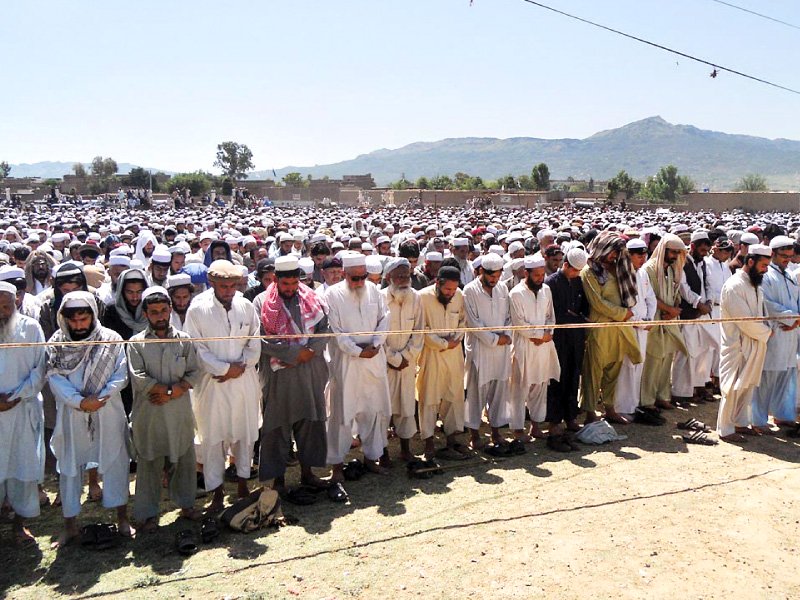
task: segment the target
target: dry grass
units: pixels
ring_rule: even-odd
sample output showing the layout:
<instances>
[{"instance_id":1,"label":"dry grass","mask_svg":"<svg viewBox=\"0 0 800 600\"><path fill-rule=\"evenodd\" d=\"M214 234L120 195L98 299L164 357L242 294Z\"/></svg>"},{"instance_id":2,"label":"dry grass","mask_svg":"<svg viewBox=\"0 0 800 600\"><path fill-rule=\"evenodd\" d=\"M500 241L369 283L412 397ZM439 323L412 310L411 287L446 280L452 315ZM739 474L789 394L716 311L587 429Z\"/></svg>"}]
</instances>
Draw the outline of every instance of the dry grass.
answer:
<instances>
[{"instance_id":1,"label":"dry grass","mask_svg":"<svg viewBox=\"0 0 800 600\"><path fill-rule=\"evenodd\" d=\"M125 598L376 598L418 596L428 598L503 597L604 598L742 597L797 598L800 590L795 574L800 566L795 543L800 493L797 444L783 437L753 439L747 445L687 446L677 436L673 421L686 418L686 412L674 411L669 426L658 428L631 426L617 430L630 436L630 440L562 455L549 452L540 440L525 455L494 463L482 458L429 480L408 480L399 465L389 477L369 475L348 487L352 503L338 506L323 499L308 508L285 505L285 513L298 517L299 524L249 535L226 533L192 557L182 557L173 548L177 512L171 506L158 534L143 535L103 554L72 547L56 555L48 546L60 523L60 512L50 507L32 525L39 547L17 553L1 545L0 593L17 599L59 595L101 598L125 594ZM111 512L86 504L82 519L111 519ZM713 423L717 405L692 409L692 415ZM7 541L11 526L4 524L0 532Z\"/></svg>"}]
</instances>

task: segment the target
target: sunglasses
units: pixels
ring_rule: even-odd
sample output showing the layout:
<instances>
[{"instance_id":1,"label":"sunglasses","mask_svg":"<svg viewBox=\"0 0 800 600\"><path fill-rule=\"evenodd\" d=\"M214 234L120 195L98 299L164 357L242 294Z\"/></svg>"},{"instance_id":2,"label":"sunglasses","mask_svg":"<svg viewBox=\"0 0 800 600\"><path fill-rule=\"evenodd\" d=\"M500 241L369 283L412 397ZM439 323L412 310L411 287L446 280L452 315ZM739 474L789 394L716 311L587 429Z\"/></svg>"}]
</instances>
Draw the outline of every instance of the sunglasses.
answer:
<instances>
[{"instance_id":1,"label":"sunglasses","mask_svg":"<svg viewBox=\"0 0 800 600\"><path fill-rule=\"evenodd\" d=\"M348 276L348 279L353 282L357 282L364 281L368 278L366 274L365 275L357 276Z\"/></svg>"}]
</instances>

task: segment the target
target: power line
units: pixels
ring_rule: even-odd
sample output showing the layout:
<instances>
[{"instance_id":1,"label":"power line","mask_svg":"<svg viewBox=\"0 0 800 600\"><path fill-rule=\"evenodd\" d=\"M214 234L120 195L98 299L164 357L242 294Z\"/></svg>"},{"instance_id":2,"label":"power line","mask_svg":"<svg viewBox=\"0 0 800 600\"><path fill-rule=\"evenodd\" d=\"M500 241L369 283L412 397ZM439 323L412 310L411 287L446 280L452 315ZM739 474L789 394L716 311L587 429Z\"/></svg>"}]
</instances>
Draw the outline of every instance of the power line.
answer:
<instances>
[{"instance_id":1,"label":"power line","mask_svg":"<svg viewBox=\"0 0 800 600\"><path fill-rule=\"evenodd\" d=\"M800 30L800 26L757 12L722 0L710 0L713 2L727 6L759 17L777 23L796 29Z\"/></svg>"},{"instance_id":2,"label":"power line","mask_svg":"<svg viewBox=\"0 0 800 600\"><path fill-rule=\"evenodd\" d=\"M621 31L598 23L560 10L533 0L521 0L524 2L587 24L668 52L712 67L717 71L723 71L779 89L798 95L800 95L800 91L751 75L712 62L662 45ZM716 77L716 72L712 72L712 77Z\"/></svg>"}]
</instances>

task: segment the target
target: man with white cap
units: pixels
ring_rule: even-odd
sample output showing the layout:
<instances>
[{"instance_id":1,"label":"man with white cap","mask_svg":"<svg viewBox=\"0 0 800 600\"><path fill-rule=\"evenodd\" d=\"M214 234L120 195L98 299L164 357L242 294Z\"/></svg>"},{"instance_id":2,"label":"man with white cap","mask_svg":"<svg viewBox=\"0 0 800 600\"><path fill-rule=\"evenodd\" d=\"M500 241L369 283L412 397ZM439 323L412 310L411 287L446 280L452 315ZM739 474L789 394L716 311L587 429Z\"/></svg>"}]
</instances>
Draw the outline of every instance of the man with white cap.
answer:
<instances>
[{"instance_id":1,"label":"man with white cap","mask_svg":"<svg viewBox=\"0 0 800 600\"><path fill-rule=\"evenodd\" d=\"M419 287L415 288L418 291L434 283L443 260L443 254L437 251L430 251L425 254L425 260L423 264L416 267L415 274Z\"/></svg>"},{"instance_id":2,"label":"man with white cap","mask_svg":"<svg viewBox=\"0 0 800 600\"><path fill-rule=\"evenodd\" d=\"M411 286L411 270L409 261L405 258L390 258L385 265L384 275L390 284L380 292L384 297L389 315L389 330L405 332L387 336L385 346L392 411L392 424L395 432L400 439L402 460L409 461L413 459L410 447L410 440L417 431L415 416L416 409L415 386L417 362L423 346L424 319L419 295Z\"/></svg>"},{"instance_id":3,"label":"man with white cap","mask_svg":"<svg viewBox=\"0 0 800 600\"><path fill-rule=\"evenodd\" d=\"M419 404L419 421L420 435L425 444L425 458L431 460L435 457L434 433L438 416L447 439L447 448L465 457L469 454L467 448L456 442L456 435L462 433L464 426L464 362L461 347L466 321L463 294L459 288L460 272L456 267L446 266L438 270L436 282L420 291L425 330L435 330L425 334L424 345L419 362L420 368L417 379L417 393ZM448 455L456 456L448 451Z\"/></svg>"},{"instance_id":4,"label":"man with white cap","mask_svg":"<svg viewBox=\"0 0 800 600\"><path fill-rule=\"evenodd\" d=\"M553 440L548 439L548 446L552 448L557 445L563 450L564 423L569 431L577 431L579 427L577 420L578 412L578 390L585 349L585 328L572 328L556 329L553 334L553 340L560 368L560 377L550 381L547 392L547 409L546 419L550 426L548 436L557 438ZM550 291L556 324L578 324L587 322L589 308L583 289L580 273L587 263L587 256L584 250L579 248L572 248L566 252L564 262L560 270L544 279ZM533 256L538 260L545 260L540 256Z\"/></svg>"},{"instance_id":5,"label":"man with white cap","mask_svg":"<svg viewBox=\"0 0 800 600\"><path fill-rule=\"evenodd\" d=\"M461 237L453 239L453 256L458 262L461 273L461 284L462 288L475 279L471 264L468 258L470 247L469 239Z\"/></svg>"},{"instance_id":6,"label":"man with white cap","mask_svg":"<svg viewBox=\"0 0 800 600\"><path fill-rule=\"evenodd\" d=\"M152 254L150 264L148 268L147 273L150 285L163 287L169 274L172 256L168 247L164 245L157 245Z\"/></svg>"},{"instance_id":7,"label":"man with white cap","mask_svg":"<svg viewBox=\"0 0 800 600\"><path fill-rule=\"evenodd\" d=\"M510 331L503 328L510 326L509 293L506 285L498 285L504 264L501 256L491 253L482 257L482 275L465 286L463 291L467 323L470 328L497 327L494 331L468 331L465 339L466 361L466 390L465 423L471 432L471 443L474 449L482 446L479 435L483 412L485 408L492 432L492 441L498 449L504 444L498 429L508 423L509 379L511 372L511 339Z\"/></svg>"},{"instance_id":8,"label":"man with white cap","mask_svg":"<svg viewBox=\"0 0 800 600\"><path fill-rule=\"evenodd\" d=\"M717 343L713 325L698 325L694 324L681 326L686 352L680 350L675 354L672 370L672 395L679 402L693 399L697 402L710 401L712 397L704 387L711 377L711 349ZM707 290L707 265L705 258L711 249L711 243L706 230L695 230L691 235L690 249L683 270L683 277L680 285L681 301L681 320L709 320L712 307Z\"/></svg>"},{"instance_id":9,"label":"man with white cap","mask_svg":"<svg viewBox=\"0 0 800 600\"><path fill-rule=\"evenodd\" d=\"M215 341L196 341L196 351L204 375L193 393L199 441L202 446L202 458L206 489L215 491L208 512L219 512L223 507L223 483L226 451L235 457L239 498L248 495L247 480L250 476L253 449L261 422L260 384L255 368L259 361L261 349L260 340L239 338L259 335L260 324L253 305L236 291L242 277L240 267L227 260L215 260L208 268L208 279L212 289L196 297L187 311L186 330L192 338L229 338Z\"/></svg>"},{"instance_id":10,"label":"man with white cap","mask_svg":"<svg viewBox=\"0 0 800 600\"><path fill-rule=\"evenodd\" d=\"M744 232L739 239L739 241L736 255L730 260L729 265L731 272L734 272L743 266L747 255L749 246L755 244L759 244L759 239L757 235L751 232Z\"/></svg>"},{"instance_id":11,"label":"man with white cap","mask_svg":"<svg viewBox=\"0 0 800 600\"><path fill-rule=\"evenodd\" d=\"M168 276L165 286L168 291L171 302L170 324L177 330L181 331L185 331L185 325L186 315L193 299L194 288L192 283L191 276L187 273L179 273Z\"/></svg>"},{"instance_id":12,"label":"man with white cap","mask_svg":"<svg viewBox=\"0 0 800 600\"><path fill-rule=\"evenodd\" d=\"M8 281L0 280L0 363L3 367L0 371L0 485L0 504L7 501L14 512L13 530L16 544L22 546L32 544L35 540L25 525L25 519L36 517L40 511L38 484L43 479L45 458L43 437L44 431L44 418L40 393L43 385L46 367L46 354L43 346L38 346L2 349L2 344L17 343L41 343L45 341L43 332L37 321L18 312L16 302L18 287ZM22 276L23 292L25 282Z\"/></svg>"},{"instance_id":13,"label":"man with white cap","mask_svg":"<svg viewBox=\"0 0 800 600\"><path fill-rule=\"evenodd\" d=\"M172 327L170 323L171 303L167 289L152 285L142 295L143 313L148 322L148 328L133 336L128 347L128 354L133 400L131 415L133 446L138 464L133 515L136 522L143 524L142 531L154 532L158 526L159 506L162 493L162 479L166 467L170 499L181 508L181 517L197 520L202 516L193 508L196 495L196 461L194 443L194 419L189 392L199 382L201 373L189 335ZM175 339L174 343L145 343L149 339Z\"/></svg>"},{"instance_id":14,"label":"man with white cap","mask_svg":"<svg viewBox=\"0 0 800 600\"><path fill-rule=\"evenodd\" d=\"M710 254L705 259L707 266L707 294L712 306L711 318L717 320L720 316L720 298L723 285L732 274L728 265L733 251L733 244L726 236L720 236L715 239ZM719 342L721 334L721 328L719 323L715 323L711 329L716 341L712 350L711 367L713 388L718 392L719 388Z\"/></svg>"},{"instance_id":15,"label":"man with white cap","mask_svg":"<svg viewBox=\"0 0 800 600\"><path fill-rule=\"evenodd\" d=\"M526 328L513 331L511 390L509 401L509 425L516 436L516 453L522 453L525 443L545 436L538 425L546 419L548 383L552 380L559 380L560 368L552 334L555 321L552 296L549 288L545 283L545 259L528 256L523 259L527 277L510 291L509 297L511 325ZM527 436L524 432L525 411L527 407L530 417L530 429Z\"/></svg>"},{"instance_id":16,"label":"man with white cap","mask_svg":"<svg viewBox=\"0 0 800 600\"><path fill-rule=\"evenodd\" d=\"M262 341L262 364L264 384L263 423L260 442L259 480L270 485L290 501L299 504L309 504L314 501L313 492L328 486L311 471L326 466L326 411L324 390L328 380L328 366L323 355L328 337L270 337ZM259 297L261 303L260 318L264 334L270 336L324 334L330 331L325 305L320 295L300 283L301 270L296 256L289 255L275 258L275 279ZM290 491L286 489L285 474L292 452L292 437L297 444L297 455L301 471L301 487ZM337 497L337 489L332 494Z\"/></svg>"},{"instance_id":17,"label":"man with white cap","mask_svg":"<svg viewBox=\"0 0 800 600\"><path fill-rule=\"evenodd\" d=\"M16 290L16 307L18 312L23 315L33 318L38 322L40 315L40 307L34 296L26 292L27 285L24 270L18 267L5 266L0 268L0 281L5 281L15 286Z\"/></svg>"},{"instance_id":18,"label":"man with white cap","mask_svg":"<svg viewBox=\"0 0 800 600\"><path fill-rule=\"evenodd\" d=\"M374 255L366 257L366 267L368 276L368 280L380 288L383 277L383 263L380 257Z\"/></svg>"},{"instance_id":19,"label":"man with white cap","mask_svg":"<svg viewBox=\"0 0 800 600\"><path fill-rule=\"evenodd\" d=\"M772 252L772 259L761 285L767 314L772 317L789 317L767 323L773 331L767 345L767 352L761 381L754 391L752 406L753 429L762 433L772 433L768 425L768 417L772 414L777 425L796 426L798 326L800 319L792 318L800 314L800 287L794 275L786 269L794 254L794 240L783 234L772 238L769 245Z\"/></svg>"},{"instance_id":20,"label":"man with white cap","mask_svg":"<svg viewBox=\"0 0 800 600\"><path fill-rule=\"evenodd\" d=\"M116 298L116 292L119 278L122 273L130 268L131 263L130 258L124 255L116 255L112 254L109 258L108 265L108 269L109 279L100 286L97 291L98 298L106 307L115 304Z\"/></svg>"},{"instance_id":21,"label":"man with white cap","mask_svg":"<svg viewBox=\"0 0 800 600\"><path fill-rule=\"evenodd\" d=\"M385 473L385 469L378 462L385 446L391 410L384 344L389 321L385 301L378 287L367 281L366 257L361 253L347 252L342 257L345 279L327 290L325 297L329 307L329 320L331 331L337 334L328 345L331 358L330 365L328 439L328 463L333 466L332 482L341 484L344 478L343 469L344 458L351 445L354 426L361 439L366 468L372 472Z\"/></svg>"},{"instance_id":22,"label":"man with white cap","mask_svg":"<svg viewBox=\"0 0 800 600\"><path fill-rule=\"evenodd\" d=\"M128 427L120 391L128 384L127 360L124 347L119 334L102 326L97 316L96 300L92 292L74 291L65 295L58 309L58 329L49 340L47 377L57 404L57 419L51 442L60 476L59 489L64 519L64 530L52 547L59 548L69 543L79 535L77 520L79 514L84 470L91 464L95 465L103 480L102 504L106 508L116 508L119 534L130 537L135 533L127 518L127 503L129 495L129 456L127 447ZM62 342L85 342L80 345L66 345Z\"/></svg>"},{"instance_id":23,"label":"man with white cap","mask_svg":"<svg viewBox=\"0 0 800 600\"><path fill-rule=\"evenodd\" d=\"M627 415L633 414L640 401L641 391L641 383L644 363L634 364L626 357L623 362L618 381L614 409L607 409L606 418L609 422L624 424L629 422ZM626 243L633 267L636 271L637 285L638 290L636 303L632 309L634 315L631 321L652 321L657 308L655 295L648 274L642 268L647 258L647 246L644 241L638 238L633 238ZM641 353L645 356L650 326L634 326Z\"/></svg>"},{"instance_id":24,"label":"man with white cap","mask_svg":"<svg viewBox=\"0 0 800 600\"><path fill-rule=\"evenodd\" d=\"M717 431L721 440L745 442L744 434L756 434L749 428L751 403L754 388L760 383L767 352L767 343L772 334L771 325L762 321L722 322L722 331L720 357L720 382L722 397L717 418ZM763 294L760 288L764 276L768 270L772 251L767 245L751 244L741 269L736 271L723 287L721 299L721 314L723 318L762 317L766 315Z\"/></svg>"}]
</instances>

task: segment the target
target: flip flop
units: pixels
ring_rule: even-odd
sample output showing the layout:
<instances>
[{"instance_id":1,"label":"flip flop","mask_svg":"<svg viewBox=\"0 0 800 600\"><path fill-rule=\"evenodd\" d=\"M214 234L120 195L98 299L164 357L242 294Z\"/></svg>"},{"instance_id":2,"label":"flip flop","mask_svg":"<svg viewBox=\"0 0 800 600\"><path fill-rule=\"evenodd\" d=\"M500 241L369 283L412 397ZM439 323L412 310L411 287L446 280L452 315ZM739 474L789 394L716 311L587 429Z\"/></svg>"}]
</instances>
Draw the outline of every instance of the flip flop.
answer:
<instances>
[{"instance_id":1,"label":"flip flop","mask_svg":"<svg viewBox=\"0 0 800 600\"><path fill-rule=\"evenodd\" d=\"M511 451L508 444L502 444L492 443L486 445L483 449L485 453L491 456L496 457L503 457L511 455Z\"/></svg>"},{"instance_id":2,"label":"flip flop","mask_svg":"<svg viewBox=\"0 0 800 600\"><path fill-rule=\"evenodd\" d=\"M689 434L683 434L682 438L686 443L690 443L703 445L710 446L714 446L718 444L718 441L711 438L705 433L702 431L696 430Z\"/></svg>"},{"instance_id":3,"label":"flip flop","mask_svg":"<svg viewBox=\"0 0 800 600\"><path fill-rule=\"evenodd\" d=\"M289 502L296 505L305 506L313 504L317 501L317 496L303 487L303 486L290 490L283 495L283 498Z\"/></svg>"},{"instance_id":4,"label":"flip flop","mask_svg":"<svg viewBox=\"0 0 800 600\"><path fill-rule=\"evenodd\" d=\"M345 503L350 499L343 485L339 482L335 482L330 485L327 490L327 495L330 500L337 503Z\"/></svg>"},{"instance_id":5,"label":"flip flop","mask_svg":"<svg viewBox=\"0 0 800 600\"><path fill-rule=\"evenodd\" d=\"M708 433L712 432L712 428L700 421L695 418L691 418L686 421L681 423L677 423L678 429L684 430L695 431L699 431L704 433Z\"/></svg>"},{"instance_id":6,"label":"flip flop","mask_svg":"<svg viewBox=\"0 0 800 600\"><path fill-rule=\"evenodd\" d=\"M194 531L189 529L185 529L177 533L176 538L176 548L180 554L187 556L195 554L198 550L197 537Z\"/></svg>"},{"instance_id":7,"label":"flip flop","mask_svg":"<svg viewBox=\"0 0 800 600\"><path fill-rule=\"evenodd\" d=\"M634 413L634 422L638 424L653 426L661 426L667 421L658 414L656 410L637 407Z\"/></svg>"},{"instance_id":8,"label":"flip flop","mask_svg":"<svg viewBox=\"0 0 800 600\"><path fill-rule=\"evenodd\" d=\"M351 481L357 481L366 473L366 469L363 463L357 459L353 459L346 464L343 469L343 473L346 480Z\"/></svg>"},{"instance_id":9,"label":"flip flop","mask_svg":"<svg viewBox=\"0 0 800 600\"><path fill-rule=\"evenodd\" d=\"M219 532L218 523L216 519L212 517L205 517L201 523L201 538L203 543L209 543L219 536ZM184 531L190 531L189 529Z\"/></svg>"},{"instance_id":10,"label":"flip flop","mask_svg":"<svg viewBox=\"0 0 800 600\"><path fill-rule=\"evenodd\" d=\"M115 546L120 539L120 537L117 525L113 524L99 524L96 536L96 543L94 547L97 550L105 550Z\"/></svg>"}]
</instances>

